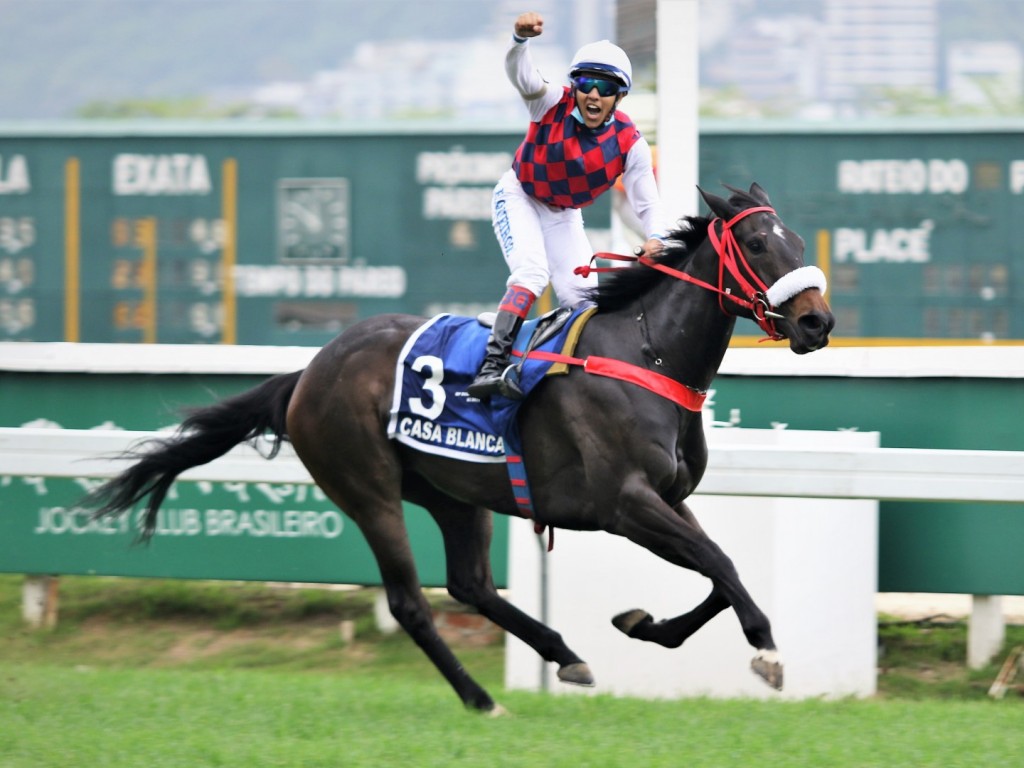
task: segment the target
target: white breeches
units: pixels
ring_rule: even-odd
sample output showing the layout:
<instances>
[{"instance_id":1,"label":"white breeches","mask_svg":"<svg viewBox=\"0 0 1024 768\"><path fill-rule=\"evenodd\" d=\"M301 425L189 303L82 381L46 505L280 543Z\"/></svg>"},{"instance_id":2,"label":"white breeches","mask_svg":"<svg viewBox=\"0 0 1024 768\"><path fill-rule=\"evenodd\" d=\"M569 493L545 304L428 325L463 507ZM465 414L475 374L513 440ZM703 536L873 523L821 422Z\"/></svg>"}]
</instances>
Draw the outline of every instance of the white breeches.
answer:
<instances>
[{"instance_id":1,"label":"white breeches","mask_svg":"<svg viewBox=\"0 0 1024 768\"><path fill-rule=\"evenodd\" d=\"M519 285L540 296L550 282L561 306L573 306L582 299L584 291L597 286L597 274L585 278L572 272L576 267L588 264L593 252L585 232L582 214L579 209L554 209L528 196L511 168L499 180L492 197L492 224L510 272L507 285Z\"/></svg>"}]
</instances>

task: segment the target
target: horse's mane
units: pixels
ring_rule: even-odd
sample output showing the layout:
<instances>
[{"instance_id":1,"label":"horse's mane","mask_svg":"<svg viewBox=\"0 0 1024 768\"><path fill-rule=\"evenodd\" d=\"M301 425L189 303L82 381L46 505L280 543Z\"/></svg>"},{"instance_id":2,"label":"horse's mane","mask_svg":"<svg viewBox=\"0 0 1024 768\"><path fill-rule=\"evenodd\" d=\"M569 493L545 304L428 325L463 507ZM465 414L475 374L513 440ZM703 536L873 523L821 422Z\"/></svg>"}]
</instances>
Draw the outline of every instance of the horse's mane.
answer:
<instances>
[{"instance_id":1,"label":"horse's mane","mask_svg":"<svg viewBox=\"0 0 1024 768\"><path fill-rule=\"evenodd\" d=\"M644 294L665 276L659 271L638 264L606 274L598 287L589 292L588 298L597 304L598 311L614 311L626 307L639 296ZM653 261L679 270L707 238L707 230L711 219L704 217L685 217L682 221L683 226L670 233L664 248Z\"/></svg>"}]
</instances>

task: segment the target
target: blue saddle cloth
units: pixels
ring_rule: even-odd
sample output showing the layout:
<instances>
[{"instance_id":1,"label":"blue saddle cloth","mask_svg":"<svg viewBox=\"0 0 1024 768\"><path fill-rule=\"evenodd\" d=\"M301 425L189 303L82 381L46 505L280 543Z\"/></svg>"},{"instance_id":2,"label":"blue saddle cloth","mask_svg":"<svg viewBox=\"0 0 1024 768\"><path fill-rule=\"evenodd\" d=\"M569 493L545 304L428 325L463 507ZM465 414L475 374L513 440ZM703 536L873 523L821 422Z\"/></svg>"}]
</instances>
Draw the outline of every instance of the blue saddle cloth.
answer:
<instances>
[{"instance_id":1,"label":"blue saddle cloth","mask_svg":"<svg viewBox=\"0 0 1024 768\"><path fill-rule=\"evenodd\" d=\"M507 454L520 455L521 445L516 416L523 401L513 401L499 395L484 403L465 392L483 362L489 330L474 318L441 314L427 321L410 336L397 361L394 393L388 429L388 437L425 452L473 462L505 462ZM582 306L572 311L571 318L552 336L533 348L569 354L578 334L577 324L583 314L589 316L591 307ZM526 396L551 371L552 362L513 357L513 362L520 360L519 383ZM537 326L544 317L525 322L513 349L523 352Z\"/></svg>"}]
</instances>

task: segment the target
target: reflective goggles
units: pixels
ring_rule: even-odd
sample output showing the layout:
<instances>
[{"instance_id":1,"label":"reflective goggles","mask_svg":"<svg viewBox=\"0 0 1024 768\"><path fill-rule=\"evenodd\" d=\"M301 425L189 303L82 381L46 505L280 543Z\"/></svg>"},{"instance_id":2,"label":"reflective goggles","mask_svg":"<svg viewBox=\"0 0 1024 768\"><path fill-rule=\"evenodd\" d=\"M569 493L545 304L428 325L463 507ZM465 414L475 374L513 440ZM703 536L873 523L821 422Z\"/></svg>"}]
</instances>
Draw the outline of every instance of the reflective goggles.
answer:
<instances>
[{"instance_id":1,"label":"reflective goggles","mask_svg":"<svg viewBox=\"0 0 1024 768\"><path fill-rule=\"evenodd\" d=\"M572 82L575 88L580 92L584 94L588 94L596 87L600 96L605 97L617 95L623 88L623 86L614 81L589 75L579 75L572 78Z\"/></svg>"}]
</instances>

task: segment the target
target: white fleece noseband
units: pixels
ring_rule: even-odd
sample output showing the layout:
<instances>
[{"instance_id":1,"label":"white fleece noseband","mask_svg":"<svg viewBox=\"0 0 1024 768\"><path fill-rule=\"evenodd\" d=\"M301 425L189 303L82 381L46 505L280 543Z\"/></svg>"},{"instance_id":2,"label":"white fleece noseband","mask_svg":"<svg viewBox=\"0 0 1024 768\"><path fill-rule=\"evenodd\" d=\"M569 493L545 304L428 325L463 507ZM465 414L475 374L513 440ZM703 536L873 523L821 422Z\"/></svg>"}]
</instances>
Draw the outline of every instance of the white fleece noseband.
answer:
<instances>
[{"instance_id":1,"label":"white fleece noseband","mask_svg":"<svg viewBox=\"0 0 1024 768\"><path fill-rule=\"evenodd\" d=\"M824 294L827 287L827 278L821 269L815 266L804 266L790 272L778 279L766 292L766 297L771 306L776 307L784 303L803 291L810 288L817 288Z\"/></svg>"}]
</instances>

